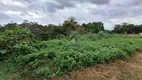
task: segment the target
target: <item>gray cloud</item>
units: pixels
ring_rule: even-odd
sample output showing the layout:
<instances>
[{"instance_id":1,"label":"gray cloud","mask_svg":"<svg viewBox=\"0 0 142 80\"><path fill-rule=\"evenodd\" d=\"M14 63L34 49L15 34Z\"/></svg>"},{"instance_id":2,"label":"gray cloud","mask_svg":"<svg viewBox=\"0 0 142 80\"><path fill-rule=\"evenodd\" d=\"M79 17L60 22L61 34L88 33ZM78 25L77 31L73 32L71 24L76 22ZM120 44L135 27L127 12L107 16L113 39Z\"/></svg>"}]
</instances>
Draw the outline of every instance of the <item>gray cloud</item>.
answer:
<instances>
[{"instance_id":1,"label":"gray cloud","mask_svg":"<svg viewBox=\"0 0 142 80\"><path fill-rule=\"evenodd\" d=\"M90 3L98 5L106 4L110 4L108 3L112 0L53 0L53 2L52 1L48 0L50 1L46 0L36 0L38 1L30 0L13 0L15 1L19 1L26 4L29 4L27 5L30 9L31 7L35 9L47 11L48 10L50 12L54 12L59 9L69 8L73 8L76 7L76 4L86 3ZM58 2L57 3L53 3L54 2ZM56 4L58 3L59 3L60 4Z\"/></svg>"},{"instance_id":2,"label":"gray cloud","mask_svg":"<svg viewBox=\"0 0 142 80\"><path fill-rule=\"evenodd\" d=\"M107 4L111 1L109 0L67 0L69 1L65 0L55 0L58 2L63 5L68 7L72 7L77 3L82 3L86 2L96 4Z\"/></svg>"},{"instance_id":3,"label":"gray cloud","mask_svg":"<svg viewBox=\"0 0 142 80\"><path fill-rule=\"evenodd\" d=\"M96 4L107 4L112 0L84 0L84 1ZM79 0L81 1L83 0Z\"/></svg>"},{"instance_id":4,"label":"gray cloud","mask_svg":"<svg viewBox=\"0 0 142 80\"><path fill-rule=\"evenodd\" d=\"M141 16L142 12L142 0L131 0L127 1L129 0L122 1L124 0L120 0L120 1L113 3L109 5L100 6L99 8L95 9L91 9L90 12L91 12L95 15L101 14L100 15L108 17L109 19L112 18L119 18L128 17L132 17ZM115 1L117 0L112 0Z\"/></svg>"},{"instance_id":5,"label":"gray cloud","mask_svg":"<svg viewBox=\"0 0 142 80\"><path fill-rule=\"evenodd\" d=\"M10 16L9 16L4 13L1 13L0 11L0 21L3 20L11 19L10 18Z\"/></svg>"},{"instance_id":6,"label":"gray cloud","mask_svg":"<svg viewBox=\"0 0 142 80\"><path fill-rule=\"evenodd\" d=\"M138 23L142 22L142 21L135 21L140 17L141 19L142 13L142 0L0 0L0 21L3 21L3 23L12 20L16 22L19 22L25 19L32 21L36 21L41 23L44 24L52 23L59 24L69 17L72 16L76 17L76 18L79 23L86 22L100 21L104 22L108 27L110 24L114 24L113 22L118 23L116 22L130 21L134 23ZM125 19L127 20L122 20ZM114 20L116 21L111 21Z\"/></svg>"},{"instance_id":7,"label":"gray cloud","mask_svg":"<svg viewBox=\"0 0 142 80\"><path fill-rule=\"evenodd\" d=\"M115 5L122 6L126 6L124 7L129 6L136 6L141 5L142 1L142 0L128 0L130 1L126 0L112 0L112 1Z\"/></svg>"}]
</instances>

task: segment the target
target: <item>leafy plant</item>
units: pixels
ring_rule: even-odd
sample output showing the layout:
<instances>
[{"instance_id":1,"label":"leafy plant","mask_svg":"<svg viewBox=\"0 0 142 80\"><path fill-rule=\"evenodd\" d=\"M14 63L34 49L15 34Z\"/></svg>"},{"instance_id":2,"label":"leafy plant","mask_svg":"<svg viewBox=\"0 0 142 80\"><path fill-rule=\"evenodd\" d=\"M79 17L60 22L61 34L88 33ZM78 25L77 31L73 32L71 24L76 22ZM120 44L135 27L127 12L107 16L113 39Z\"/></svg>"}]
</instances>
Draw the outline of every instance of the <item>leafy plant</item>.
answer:
<instances>
[{"instance_id":1,"label":"leafy plant","mask_svg":"<svg viewBox=\"0 0 142 80\"><path fill-rule=\"evenodd\" d=\"M13 46L12 49L13 49L12 54L9 58L10 58L8 62L11 64L9 68L15 71L20 71L21 69L25 71L25 72L22 73L33 73L28 75L35 77L37 76L43 78L49 78L60 75L70 72L74 70L78 70L94 65L98 63L105 63L109 61L110 60L119 59L123 59L128 57L134 54L137 50L141 50L142 48L142 42L141 37L126 37L118 35L110 34L106 34L102 32L97 33L99 34L89 34L83 35L79 37L80 41L73 43L69 40L65 39L57 40L57 39L46 41L38 41L34 43L30 40L32 37L27 38L29 39L17 41L15 45L11 45ZM2 48L2 53L5 53Z\"/></svg>"},{"instance_id":2,"label":"leafy plant","mask_svg":"<svg viewBox=\"0 0 142 80\"><path fill-rule=\"evenodd\" d=\"M21 28L17 28L12 30L7 30L0 35L0 55L6 55L8 53L12 53L14 49L14 46L24 42L27 43L32 43L34 40L34 38L31 32L26 29Z\"/></svg>"}]
</instances>

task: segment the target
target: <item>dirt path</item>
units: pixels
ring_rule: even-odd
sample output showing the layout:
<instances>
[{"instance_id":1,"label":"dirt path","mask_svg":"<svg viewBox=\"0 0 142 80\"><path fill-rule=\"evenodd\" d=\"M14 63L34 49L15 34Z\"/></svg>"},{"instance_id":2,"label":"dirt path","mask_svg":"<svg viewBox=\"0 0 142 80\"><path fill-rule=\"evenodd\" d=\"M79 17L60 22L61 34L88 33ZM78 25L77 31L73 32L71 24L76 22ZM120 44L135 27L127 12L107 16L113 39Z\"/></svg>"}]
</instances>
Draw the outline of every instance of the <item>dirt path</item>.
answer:
<instances>
[{"instance_id":1,"label":"dirt path","mask_svg":"<svg viewBox=\"0 0 142 80\"><path fill-rule=\"evenodd\" d=\"M135 56L129 59L123 60L117 60L114 62L112 62L108 64L99 64L94 67L88 68L82 71L77 71L70 73L70 77L67 79L72 80L142 80L142 55L141 53L137 53ZM62 76L64 77L59 77L52 80L67 80L66 76Z\"/></svg>"}]
</instances>

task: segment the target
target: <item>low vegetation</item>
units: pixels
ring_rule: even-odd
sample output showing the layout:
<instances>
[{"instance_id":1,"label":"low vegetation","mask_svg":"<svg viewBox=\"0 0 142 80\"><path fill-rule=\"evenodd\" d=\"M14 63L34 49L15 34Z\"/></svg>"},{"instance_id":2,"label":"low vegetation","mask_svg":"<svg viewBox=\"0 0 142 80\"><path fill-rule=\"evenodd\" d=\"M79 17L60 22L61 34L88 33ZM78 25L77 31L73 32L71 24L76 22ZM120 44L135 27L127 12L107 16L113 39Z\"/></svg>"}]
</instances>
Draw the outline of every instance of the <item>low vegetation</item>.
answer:
<instances>
[{"instance_id":1,"label":"low vegetation","mask_svg":"<svg viewBox=\"0 0 142 80\"><path fill-rule=\"evenodd\" d=\"M72 71L81 70L87 67L93 66L97 64L101 64L118 59L124 59L132 55L137 51L141 51L142 47L142 37L140 36L134 36L132 37L124 36L120 34L116 34L110 31L104 30L103 23L99 22L96 22L85 24L82 26L76 24L78 23L71 19L69 21L65 21L59 28L59 26L49 25L53 27L48 27L36 24L24 22L21 27L21 25L13 27L14 24L7 24L4 28L3 26L0 35L0 59L7 67L6 71L9 73L11 72L14 73L19 73L21 78L26 76L27 77L44 80L42 79L48 79L65 74L67 74ZM31 25L35 25L36 28L29 26ZM74 41L70 41L73 39L78 39ZM7 27L12 26L9 28Z\"/></svg>"},{"instance_id":2,"label":"low vegetation","mask_svg":"<svg viewBox=\"0 0 142 80\"><path fill-rule=\"evenodd\" d=\"M109 61L110 60L119 59L123 59L128 57L133 54L133 53L142 49L142 42L141 37L122 37L116 38L117 35L105 34L101 33L97 34L87 34L79 37L79 41L75 43L72 42L67 39L57 39L46 41L34 41L30 40L33 38L24 28L23 31L20 35L23 38L21 34L24 34L25 38L21 40L18 36L13 39L15 40L11 40L12 36L11 38L9 37L3 39L3 37L1 38L1 42L2 44L4 40L8 40L10 38L10 43L5 43L6 46L1 50L1 57L5 56L5 58L9 58L7 60L9 67L8 71L17 71L21 72L26 75L27 74L30 76L35 77L46 78L50 78L67 73L74 70L78 70L82 69L86 67L92 66L98 63L105 63ZM3 56L3 51L7 50L11 49L9 50L13 49L11 53L7 52ZM11 35L16 34L18 35L18 30L15 31L15 33L11 33ZM2 34L5 34L13 31L7 31ZM15 43L11 45L7 45L11 43L14 42ZM25 34L24 31L28 33ZM17 42L20 41L20 43ZM12 46L12 48L9 47Z\"/></svg>"}]
</instances>

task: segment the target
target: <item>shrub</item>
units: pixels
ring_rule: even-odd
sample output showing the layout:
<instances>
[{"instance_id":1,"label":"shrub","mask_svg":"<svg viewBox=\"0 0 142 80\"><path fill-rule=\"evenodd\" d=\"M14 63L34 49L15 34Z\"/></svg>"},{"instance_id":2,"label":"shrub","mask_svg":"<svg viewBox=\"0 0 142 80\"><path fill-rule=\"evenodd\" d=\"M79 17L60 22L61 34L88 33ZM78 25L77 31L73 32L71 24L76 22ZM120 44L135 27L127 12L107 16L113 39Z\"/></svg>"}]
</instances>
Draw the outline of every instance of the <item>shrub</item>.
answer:
<instances>
[{"instance_id":1,"label":"shrub","mask_svg":"<svg viewBox=\"0 0 142 80\"><path fill-rule=\"evenodd\" d=\"M97 33L99 34L92 33L84 34L85 35L81 35L78 37L82 40L87 40L92 41L93 40L94 41L104 39L110 38L115 36L114 35L109 33L101 32Z\"/></svg>"},{"instance_id":2,"label":"shrub","mask_svg":"<svg viewBox=\"0 0 142 80\"><path fill-rule=\"evenodd\" d=\"M42 78L50 78L55 76L64 74L70 72L74 70L79 70L85 68L83 67L88 67L94 65L98 63L104 63L114 59L121 59L126 58L133 54L135 51L140 50L142 49L142 42L141 37L117 37L109 34L105 34L101 32L100 33L93 35L95 34L82 35L84 36L79 37L80 39L83 38L83 40L81 40L75 43L72 42L64 39L58 40L40 41L33 44L34 43L29 43L22 41L14 46L13 53L12 52L13 56L10 59L10 63L12 64L11 69L18 70L22 69L23 70L27 69L27 73L31 73L35 75L28 74L31 76L35 76L33 77L39 76ZM89 38L88 40L86 37L86 36ZM95 37L98 36L97 38Z\"/></svg>"},{"instance_id":3,"label":"shrub","mask_svg":"<svg viewBox=\"0 0 142 80\"><path fill-rule=\"evenodd\" d=\"M131 55L134 54L132 53L138 49L141 49L142 44L139 44L142 42L140 38L130 37L132 38L117 38L113 37L115 38L103 39L96 41L80 41L76 43L74 43L64 40L56 40L44 41L40 43L35 46L30 47L30 45L25 48L25 46L26 45L20 46L24 48L17 48L20 50L21 50L24 55L20 55L13 60L16 63L14 63L16 66L19 65L18 69L26 67L26 70L28 67L28 71L30 71L37 76L45 77L48 78L66 73L67 73L73 70L83 69L85 67L91 66L96 64L97 63L103 63L107 62L112 59L121 59L126 58Z\"/></svg>"},{"instance_id":4,"label":"shrub","mask_svg":"<svg viewBox=\"0 0 142 80\"><path fill-rule=\"evenodd\" d=\"M21 42L32 43L34 39L34 38L31 32L26 29L21 28L17 28L13 30L7 30L0 35L0 54L1 56L7 53L11 53L13 50L15 45L18 44L23 43Z\"/></svg>"}]
</instances>

